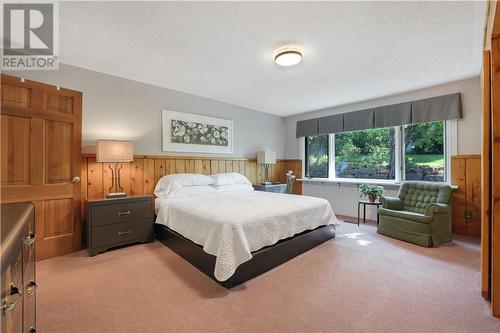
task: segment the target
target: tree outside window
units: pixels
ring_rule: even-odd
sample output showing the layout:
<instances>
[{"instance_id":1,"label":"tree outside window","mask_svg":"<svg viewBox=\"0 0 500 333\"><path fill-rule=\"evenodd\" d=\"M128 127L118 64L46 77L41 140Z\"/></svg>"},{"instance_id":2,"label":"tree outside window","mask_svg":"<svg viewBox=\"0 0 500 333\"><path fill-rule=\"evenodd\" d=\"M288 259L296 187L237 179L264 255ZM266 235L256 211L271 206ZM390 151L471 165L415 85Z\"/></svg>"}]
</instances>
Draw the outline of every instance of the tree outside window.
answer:
<instances>
[{"instance_id":1,"label":"tree outside window","mask_svg":"<svg viewBox=\"0 0 500 333\"><path fill-rule=\"evenodd\" d=\"M395 179L395 132L394 128L380 128L360 131L346 132L335 134L335 170L337 178L385 179Z\"/></svg>"},{"instance_id":2,"label":"tree outside window","mask_svg":"<svg viewBox=\"0 0 500 333\"><path fill-rule=\"evenodd\" d=\"M306 177L319 178L328 178L329 158L328 153L329 149L328 142L328 135L321 136L314 136L306 137L306 145L305 149L306 157L305 169L306 173Z\"/></svg>"},{"instance_id":3,"label":"tree outside window","mask_svg":"<svg viewBox=\"0 0 500 333\"><path fill-rule=\"evenodd\" d=\"M411 180L434 181L444 181L445 177L445 160L444 137L444 121L434 122L411 125L404 126L405 173L405 180Z\"/></svg>"}]
</instances>

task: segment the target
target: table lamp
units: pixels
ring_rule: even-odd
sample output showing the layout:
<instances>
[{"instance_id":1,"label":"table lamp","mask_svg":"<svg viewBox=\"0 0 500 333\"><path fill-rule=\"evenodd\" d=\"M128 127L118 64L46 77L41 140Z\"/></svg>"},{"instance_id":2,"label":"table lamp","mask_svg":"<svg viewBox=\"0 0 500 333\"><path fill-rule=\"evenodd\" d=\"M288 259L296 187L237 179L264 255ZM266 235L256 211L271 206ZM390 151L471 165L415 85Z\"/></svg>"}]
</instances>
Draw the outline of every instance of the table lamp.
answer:
<instances>
[{"instance_id":1,"label":"table lamp","mask_svg":"<svg viewBox=\"0 0 500 333\"><path fill-rule=\"evenodd\" d=\"M263 164L264 168L264 182L261 184L271 184L271 183L268 178L269 166L271 164L275 164L276 162L276 152L268 150L264 150L266 151L261 151L257 153L257 163L259 164Z\"/></svg>"},{"instance_id":2,"label":"table lamp","mask_svg":"<svg viewBox=\"0 0 500 333\"><path fill-rule=\"evenodd\" d=\"M109 198L117 198L126 196L120 183L120 174L123 162L129 162L133 161L133 142L129 141L111 140L97 140L96 145L96 162L109 163L108 166L111 171L111 178L112 184L106 197ZM112 163L114 163L114 168L112 168Z\"/></svg>"}]
</instances>

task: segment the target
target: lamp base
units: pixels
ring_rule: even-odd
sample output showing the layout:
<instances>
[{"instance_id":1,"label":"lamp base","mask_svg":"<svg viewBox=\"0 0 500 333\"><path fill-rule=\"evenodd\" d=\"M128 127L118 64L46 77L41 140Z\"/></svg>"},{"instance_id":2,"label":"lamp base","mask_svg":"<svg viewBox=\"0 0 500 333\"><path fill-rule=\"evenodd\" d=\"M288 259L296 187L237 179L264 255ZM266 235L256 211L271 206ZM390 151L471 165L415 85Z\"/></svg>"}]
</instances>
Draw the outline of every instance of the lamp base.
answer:
<instances>
[{"instance_id":1,"label":"lamp base","mask_svg":"<svg viewBox=\"0 0 500 333\"><path fill-rule=\"evenodd\" d=\"M123 192L114 192L112 193L108 193L106 196L106 198L110 199L115 198L119 198L128 196L127 195L127 194Z\"/></svg>"}]
</instances>

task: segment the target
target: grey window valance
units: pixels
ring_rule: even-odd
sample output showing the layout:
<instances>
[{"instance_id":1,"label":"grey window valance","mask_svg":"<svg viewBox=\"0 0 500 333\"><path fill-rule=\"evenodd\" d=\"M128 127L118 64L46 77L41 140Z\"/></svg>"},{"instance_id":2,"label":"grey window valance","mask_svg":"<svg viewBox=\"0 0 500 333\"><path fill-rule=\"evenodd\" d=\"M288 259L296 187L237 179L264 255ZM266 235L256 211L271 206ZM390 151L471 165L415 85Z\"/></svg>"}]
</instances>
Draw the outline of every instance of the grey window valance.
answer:
<instances>
[{"instance_id":1,"label":"grey window valance","mask_svg":"<svg viewBox=\"0 0 500 333\"><path fill-rule=\"evenodd\" d=\"M414 101L379 107L371 109L356 111L317 118L299 121L297 123L296 137L319 135L349 131L362 130L372 128L379 128L444 120L459 119L463 118L460 92L454 94L446 95Z\"/></svg>"},{"instance_id":2,"label":"grey window valance","mask_svg":"<svg viewBox=\"0 0 500 333\"><path fill-rule=\"evenodd\" d=\"M344 127L343 131L354 131L374 128L374 109L368 109L366 110L362 110L353 112L345 113L343 114L344 122Z\"/></svg>"},{"instance_id":3,"label":"grey window valance","mask_svg":"<svg viewBox=\"0 0 500 333\"><path fill-rule=\"evenodd\" d=\"M386 106L375 108L375 128L381 128L393 126L399 126L411 123L411 104L409 101L408 103L404 103Z\"/></svg>"},{"instance_id":4,"label":"grey window valance","mask_svg":"<svg viewBox=\"0 0 500 333\"><path fill-rule=\"evenodd\" d=\"M327 134L341 132L343 131L344 125L344 119L343 114L338 114L329 116L326 117L318 118L318 135Z\"/></svg>"},{"instance_id":5,"label":"grey window valance","mask_svg":"<svg viewBox=\"0 0 500 333\"><path fill-rule=\"evenodd\" d=\"M442 96L419 100L412 102L412 123L419 123L433 121L456 119L460 119L463 117L462 112L460 93L455 94Z\"/></svg>"},{"instance_id":6,"label":"grey window valance","mask_svg":"<svg viewBox=\"0 0 500 333\"><path fill-rule=\"evenodd\" d=\"M318 135L318 119L310 119L308 120L297 121L296 136L297 138L302 137Z\"/></svg>"}]
</instances>

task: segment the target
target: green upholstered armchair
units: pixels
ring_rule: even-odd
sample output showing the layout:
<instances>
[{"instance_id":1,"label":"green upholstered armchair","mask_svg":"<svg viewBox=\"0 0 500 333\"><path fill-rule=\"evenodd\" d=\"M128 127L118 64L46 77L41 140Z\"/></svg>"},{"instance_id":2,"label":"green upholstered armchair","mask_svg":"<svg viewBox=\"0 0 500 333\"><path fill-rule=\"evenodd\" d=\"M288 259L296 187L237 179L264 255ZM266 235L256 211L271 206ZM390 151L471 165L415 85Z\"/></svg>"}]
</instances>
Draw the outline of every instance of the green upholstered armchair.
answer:
<instances>
[{"instance_id":1,"label":"green upholstered armchair","mask_svg":"<svg viewBox=\"0 0 500 333\"><path fill-rule=\"evenodd\" d=\"M450 203L452 190L450 186L442 183L422 182L406 182L402 184L397 197L381 197L382 207L378 210L379 216L379 224L377 228L378 233L423 246L432 247L452 240Z\"/></svg>"}]
</instances>

